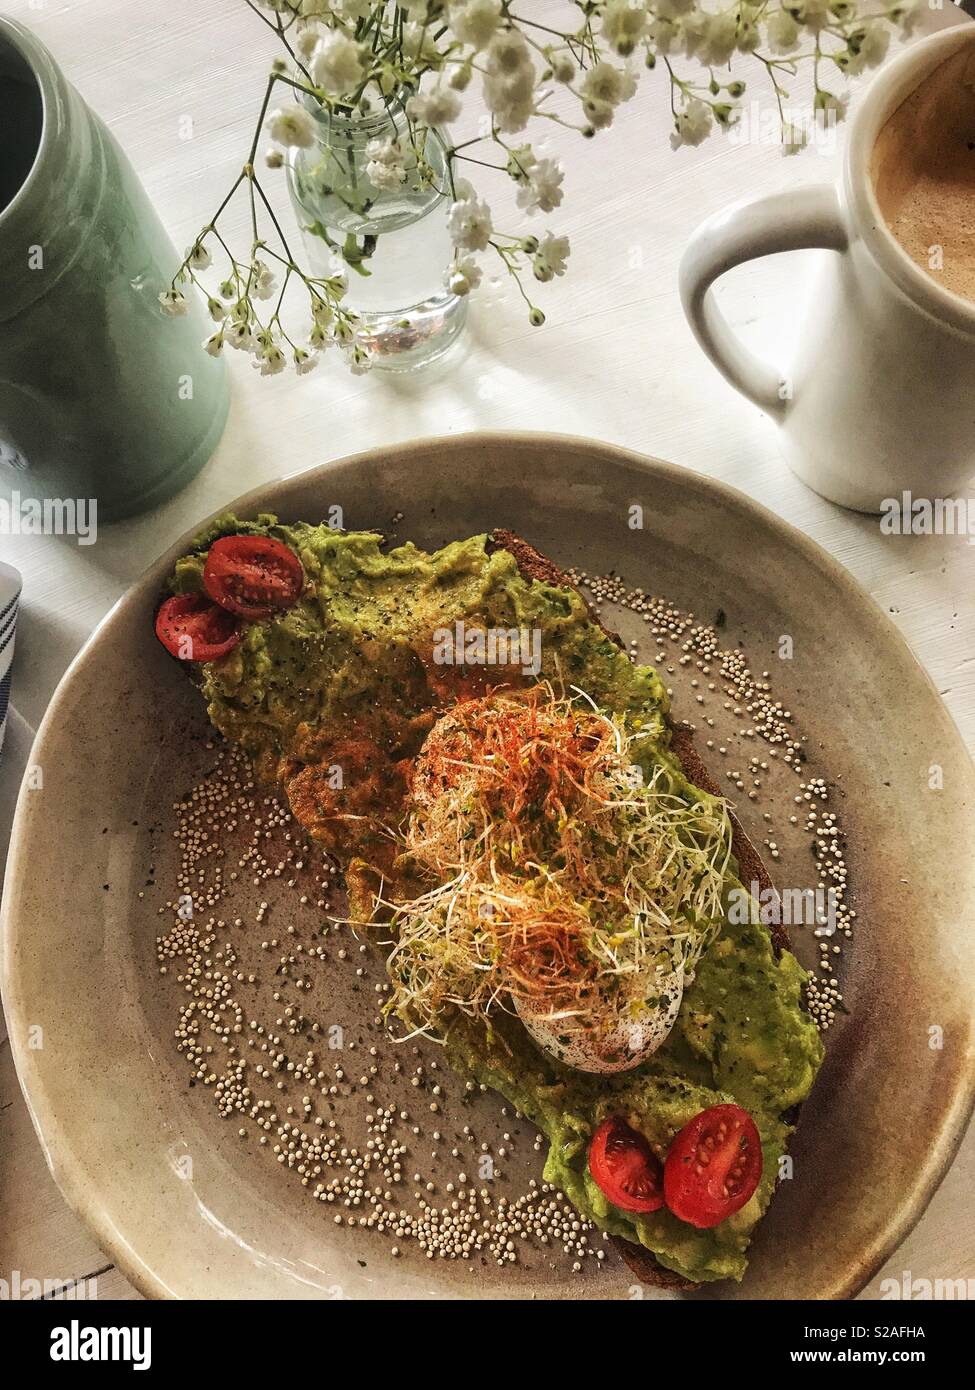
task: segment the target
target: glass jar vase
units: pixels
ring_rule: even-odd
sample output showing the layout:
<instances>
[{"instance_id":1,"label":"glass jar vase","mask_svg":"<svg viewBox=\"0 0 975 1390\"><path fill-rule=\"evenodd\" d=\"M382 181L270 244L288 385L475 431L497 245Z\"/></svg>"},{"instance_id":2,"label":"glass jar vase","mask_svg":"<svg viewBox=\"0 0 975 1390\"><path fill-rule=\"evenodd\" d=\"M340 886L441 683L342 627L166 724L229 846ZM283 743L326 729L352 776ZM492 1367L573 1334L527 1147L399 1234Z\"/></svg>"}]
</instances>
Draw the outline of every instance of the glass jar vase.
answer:
<instances>
[{"instance_id":1,"label":"glass jar vase","mask_svg":"<svg viewBox=\"0 0 975 1390\"><path fill-rule=\"evenodd\" d=\"M321 277L344 270L350 284L344 303L360 317L359 339L372 355L374 367L406 372L441 357L457 339L466 320L467 300L447 288L453 253L447 222L451 201L446 139L440 131L430 130L419 158L412 149L406 112L400 100L390 100L384 107L365 113L340 114L316 107L314 114L320 134L313 147L292 149L288 166L288 185L312 273ZM395 144L405 155L405 178L394 188L378 188L366 170L378 151Z\"/></svg>"}]
</instances>

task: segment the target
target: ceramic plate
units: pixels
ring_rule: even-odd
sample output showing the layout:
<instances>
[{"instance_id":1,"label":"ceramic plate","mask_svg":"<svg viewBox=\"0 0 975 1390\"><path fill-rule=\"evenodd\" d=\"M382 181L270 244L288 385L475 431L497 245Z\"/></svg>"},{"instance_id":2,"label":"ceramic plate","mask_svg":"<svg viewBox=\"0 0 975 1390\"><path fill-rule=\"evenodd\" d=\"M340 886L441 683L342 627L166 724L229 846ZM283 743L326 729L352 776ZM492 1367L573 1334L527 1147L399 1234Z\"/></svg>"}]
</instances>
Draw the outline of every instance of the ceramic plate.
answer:
<instances>
[{"instance_id":1,"label":"ceramic plate","mask_svg":"<svg viewBox=\"0 0 975 1390\"><path fill-rule=\"evenodd\" d=\"M488 435L421 442L356 456L262 488L234 504L242 516L271 508L283 518L317 520L339 505L348 528L376 528L428 547L498 526L513 528L567 567L617 575L720 628L722 645L740 648L791 712L809 758L803 776L823 776L848 838L846 862L858 919L836 966L845 1008L827 1035L827 1058L792 1147L793 1169L759 1230L745 1282L709 1288L708 1297L841 1298L859 1290L916 1221L954 1154L971 1108L975 969L975 777L965 749L937 694L893 626L833 560L766 510L704 477L596 443L559 437ZM160 559L101 624L67 672L39 733L34 758L44 784L20 796L3 907L3 988L14 1056L55 1179L108 1255L147 1295L199 1297L438 1297L459 1295L626 1296L634 1279L613 1253L574 1274L568 1262L527 1252L517 1265L424 1259L406 1248L397 1260L378 1232L344 1225L232 1120L220 1119L205 1086L189 1087L187 1065L173 1043L181 986L157 970L156 949L174 879L173 807L214 759L194 689L151 637L160 586L189 537ZM673 643L665 656L677 714L698 724L698 744L719 780L769 753L730 719L720 687L710 693ZM790 823L801 779L773 759L756 799L726 782L757 845L776 839L780 884L810 877L810 835ZM511 1133L503 1180L522 1185L542 1167L531 1137L490 1094L469 1099L445 1076L441 1110L444 1143L462 1143L462 1125L492 1151ZM330 935L312 972L310 1015L338 1023L366 1049L376 1007L368 979L382 963L363 953L364 976L342 966ZM318 916L274 897L265 931L316 940ZM628 612L618 621L653 662L652 629ZM260 944L246 926L234 938L242 957L253 951L261 975ZM820 949L807 931L795 944L806 962ZM383 1056L362 1094L389 1081ZM241 896L272 898L242 875ZM356 1059L344 1085L358 1084Z\"/></svg>"}]
</instances>

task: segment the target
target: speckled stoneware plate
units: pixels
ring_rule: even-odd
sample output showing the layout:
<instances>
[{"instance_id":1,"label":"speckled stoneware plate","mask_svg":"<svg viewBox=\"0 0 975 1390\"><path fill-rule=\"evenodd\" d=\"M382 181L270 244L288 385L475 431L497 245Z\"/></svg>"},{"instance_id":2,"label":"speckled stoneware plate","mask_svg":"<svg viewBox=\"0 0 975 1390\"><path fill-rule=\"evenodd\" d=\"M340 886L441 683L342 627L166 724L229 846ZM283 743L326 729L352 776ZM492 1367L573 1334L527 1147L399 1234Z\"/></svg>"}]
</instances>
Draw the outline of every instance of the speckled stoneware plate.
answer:
<instances>
[{"instance_id":1,"label":"speckled stoneware plate","mask_svg":"<svg viewBox=\"0 0 975 1390\"><path fill-rule=\"evenodd\" d=\"M803 785L821 776L846 836L845 863L857 925L833 965L844 1005L827 1034L827 1058L792 1147L793 1166L758 1234L744 1284L712 1286L702 1297L845 1297L857 1292L915 1222L951 1160L972 1106L975 965L975 775L960 738L932 686L889 620L819 548L746 498L693 473L591 442L557 437L488 435L419 442L350 458L266 487L234 504L242 516L271 508L285 519L320 519L340 505L348 528L377 528L428 547L500 525L516 530L567 567L613 573L717 628L723 647L740 650L790 712L809 761L798 776L749 735L724 688L638 615L605 611L648 660L663 659L678 715L697 724L699 749L740 807L746 827L784 886L816 879ZM160 559L96 630L54 696L34 750L44 787L21 793L3 908L3 988L14 1058L54 1177L107 1254L146 1294L197 1297L628 1296L635 1280L609 1246L603 1260L526 1246L503 1267L485 1250L470 1261L427 1259L413 1246L358 1224L358 1210L318 1200L254 1129L218 1115L213 1086L194 1085L173 1037L188 994L174 969L158 974L156 937L171 931L177 867L174 806L215 762L195 691L152 638L153 608L182 542ZM218 910L220 961L239 972L245 1036L252 1021L283 1033L297 1013L321 1023L315 1044L280 1048L301 1058L313 1045L324 1080L270 1091L280 1109L310 1088L324 1127L336 1116L345 1142L357 1145L355 1112L407 1108L421 1134L404 1139L404 1190L411 1199L415 1167L446 1205L448 1173L493 1154L499 1192L525 1192L542 1167L530 1130L489 1094L470 1097L421 1050L391 1059L374 1022L380 953L339 930L322 937L320 914L277 880L256 885L245 871ZM299 969L276 970L280 945L262 950L262 938L304 950ZM804 962L822 949L809 930L792 931ZM325 1039L336 1024L343 1041L341 1080Z\"/></svg>"}]
</instances>

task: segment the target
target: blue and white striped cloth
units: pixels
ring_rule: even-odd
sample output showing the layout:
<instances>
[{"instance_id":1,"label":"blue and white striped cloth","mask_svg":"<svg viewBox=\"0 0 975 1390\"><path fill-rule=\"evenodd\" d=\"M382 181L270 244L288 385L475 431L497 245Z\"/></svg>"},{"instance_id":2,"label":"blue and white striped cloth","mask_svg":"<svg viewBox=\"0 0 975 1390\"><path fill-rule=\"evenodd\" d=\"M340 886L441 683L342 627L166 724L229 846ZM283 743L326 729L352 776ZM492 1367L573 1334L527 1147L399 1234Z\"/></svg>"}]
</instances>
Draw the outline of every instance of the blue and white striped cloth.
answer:
<instances>
[{"instance_id":1,"label":"blue and white striped cloth","mask_svg":"<svg viewBox=\"0 0 975 1390\"><path fill-rule=\"evenodd\" d=\"M12 567L0 562L0 752L3 747L10 693L15 631L21 588L21 576Z\"/></svg>"}]
</instances>

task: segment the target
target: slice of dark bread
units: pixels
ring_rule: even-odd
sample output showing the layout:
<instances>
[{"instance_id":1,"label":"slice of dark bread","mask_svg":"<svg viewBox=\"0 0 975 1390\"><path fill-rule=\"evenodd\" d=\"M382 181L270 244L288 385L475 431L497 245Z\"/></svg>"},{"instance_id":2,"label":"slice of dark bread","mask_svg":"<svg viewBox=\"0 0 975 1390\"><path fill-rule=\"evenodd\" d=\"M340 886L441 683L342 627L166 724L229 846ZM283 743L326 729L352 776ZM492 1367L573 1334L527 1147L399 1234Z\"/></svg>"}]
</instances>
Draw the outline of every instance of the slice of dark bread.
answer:
<instances>
[{"instance_id":1,"label":"slice of dark bread","mask_svg":"<svg viewBox=\"0 0 975 1390\"><path fill-rule=\"evenodd\" d=\"M505 549L512 554L522 576L549 584L577 589L566 572L522 538L507 530L494 530L487 547L489 551ZM692 1290L698 1286L658 1263L650 1251L639 1245L614 1237L613 1244L639 1279L646 1284L671 1290ZM691 727L671 722L671 747L690 782L712 795L721 796L720 791L695 748ZM732 849L738 861L740 881L745 884L757 882L763 892L772 888L772 882L764 863L736 817L732 816ZM789 939L781 924L769 927L776 956L789 949ZM623 644L619 636L607 628L589 605L593 620L622 648Z\"/></svg>"}]
</instances>

